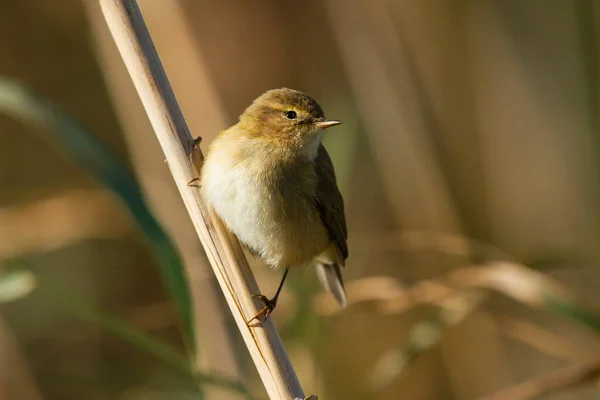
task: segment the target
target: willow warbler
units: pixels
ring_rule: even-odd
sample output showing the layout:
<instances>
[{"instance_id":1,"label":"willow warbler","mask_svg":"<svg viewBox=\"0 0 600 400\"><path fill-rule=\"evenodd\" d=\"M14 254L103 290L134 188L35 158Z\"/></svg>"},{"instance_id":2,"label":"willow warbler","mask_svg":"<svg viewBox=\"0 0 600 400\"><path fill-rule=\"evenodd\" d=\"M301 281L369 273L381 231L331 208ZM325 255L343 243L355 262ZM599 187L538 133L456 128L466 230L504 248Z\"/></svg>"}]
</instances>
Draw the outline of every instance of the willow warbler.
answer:
<instances>
[{"instance_id":1,"label":"willow warbler","mask_svg":"<svg viewBox=\"0 0 600 400\"><path fill-rule=\"evenodd\" d=\"M268 91L256 99L241 115L237 124L221 132L212 143L201 171L200 182L202 193L207 202L246 248L270 267L285 270L276 294L270 299L261 294L253 295L265 304L252 320L266 318L274 309L290 267L314 264L319 279L325 288L333 294L343 308L347 303L341 272L348 254L346 225L343 199L338 189L332 162L321 141L325 129L341 124L341 121L327 120L322 109L316 101L301 91L284 88Z\"/></svg>"}]
</instances>

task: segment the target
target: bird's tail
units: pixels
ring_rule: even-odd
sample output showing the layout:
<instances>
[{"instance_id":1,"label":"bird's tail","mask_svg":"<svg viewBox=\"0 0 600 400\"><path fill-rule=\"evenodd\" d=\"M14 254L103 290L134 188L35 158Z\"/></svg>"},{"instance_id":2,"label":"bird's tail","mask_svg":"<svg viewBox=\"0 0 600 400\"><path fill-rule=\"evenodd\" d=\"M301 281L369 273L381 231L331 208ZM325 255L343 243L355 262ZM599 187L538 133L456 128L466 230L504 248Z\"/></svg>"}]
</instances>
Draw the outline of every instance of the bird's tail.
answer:
<instances>
[{"instance_id":1,"label":"bird's tail","mask_svg":"<svg viewBox=\"0 0 600 400\"><path fill-rule=\"evenodd\" d=\"M316 273L319 280L325 289L333 294L336 299L342 308L346 308L347 304L347 298L344 287L340 266L335 263L330 264L328 263L316 263Z\"/></svg>"}]
</instances>

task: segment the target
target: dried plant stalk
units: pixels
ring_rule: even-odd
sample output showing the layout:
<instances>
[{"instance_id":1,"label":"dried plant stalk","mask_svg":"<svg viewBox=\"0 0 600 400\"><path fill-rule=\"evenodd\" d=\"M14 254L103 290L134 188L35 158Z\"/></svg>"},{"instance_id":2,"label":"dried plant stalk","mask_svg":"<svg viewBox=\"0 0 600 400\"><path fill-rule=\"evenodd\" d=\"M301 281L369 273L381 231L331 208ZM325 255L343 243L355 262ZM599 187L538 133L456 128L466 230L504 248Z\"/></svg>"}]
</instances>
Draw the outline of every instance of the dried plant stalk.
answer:
<instances>
[{"instance_id":1,"label":"dried plant stalk","mask_svg":"<svg viewBox=\"0 0 600 400\"><path fill-rule=\"evenodd\" d=\"M259 293L259 288L248 265L239 243L213 212L208 209L202 200L198 189L187 185L197 174L189 159L194 143L135 0L99 0L100 5L110 30L160 143L177 186L237 325L271 399L304 399L304 394L275 327L270 319L255 327L248 327L246 323L258 310L250 294Z\"/></svg>"},{"instance_id":2,"label":"dried plant stalk","mask_svg":"<svg viewBox=\"0 0 600 400\"><path fill-rule=\"evenodd\" d=\"M18 348L17 341L2 319L0 319L0 399L12 399L16 398L24 400L43 400L43 397L38 388L34 378L28 368L26 362Z\"/></svg>"},{"instance_id":3,"label":"dried plant stalk","mask_svg":"<svg viewBox=\"0 0 600 400\"><path fill-rule=\"evenodd\" d=\"M0 207L0 259L4 260L17 258L26 254L50 252L92 238L112 239L120 238L131 230L131 222L106 190L77 190L69 189L29 204L23 204L16 206ZM24 226L36 226L36 229L27 230L20 228Z\"/></svg>"},{"instance_id":4,"label":"dried plant stalk","mask_svg":"<svg viewBox=\"0 0 600 400\"><path fill-rule=\"evenodd\" d=\"M531 400L538 399L542 396L561 392L572 388L586 384L592 384L596 382L600 376L600 361L596 360L584 364L570 365L561 369L551 372L516 385L487 396L483 396L478 400Z\"/></svg>"},{"instance_id":5,"label":"dried plant stalk","mask_svg":"<svg viewBox=\"0 0 600 400\"><path fill-rule=\"evenodd\" d=\"M185 208L181 206L181 197L172 180L171 173L163 164L164 154L157 140L146 140L152 128L150 123L108 28L98 2L84 2L94 37L95 51L112 101L118 115L126 142L131 150L130 158L143 193L164 229L169 233L179 250L190 290L195 349L194 366L199 370L231 379L241 383L245 381L234 345L237 333L227 328L228 314L212 312L222 304L221 291L215 283L213 273ZM206 59L196 44L188 16L179 1L137 0L141 9L164 67L170 77L170 82L177 95L181 109L192 132L202 132L203 139L208 142L226 122L225 112L221 107L206 66ZM237 397L231 391L212 385L202 388L206 400L232 400Z\"/></svg>"}]
</instances>

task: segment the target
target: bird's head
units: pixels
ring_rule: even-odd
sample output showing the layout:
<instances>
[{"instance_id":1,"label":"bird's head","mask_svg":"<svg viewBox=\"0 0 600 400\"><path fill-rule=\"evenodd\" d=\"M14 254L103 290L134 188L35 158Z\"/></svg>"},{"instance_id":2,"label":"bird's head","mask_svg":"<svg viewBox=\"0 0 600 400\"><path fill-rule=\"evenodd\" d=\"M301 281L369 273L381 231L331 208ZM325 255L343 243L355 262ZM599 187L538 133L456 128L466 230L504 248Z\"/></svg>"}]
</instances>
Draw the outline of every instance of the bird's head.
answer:
<instances>
[{"instance_id":1,"label":"bird's head","mask_svg":"<svg viewBox=\"0 0 600 400\"><path fill-rule=\"evenodd\" d=\"M320 141L322 130L342 123L342 121L332 120L327 120L321 107L316 101L303 92L286 88L268 90L253 102L240 117L240 123L251 136L256 139L263 139L268 142L284 144L293 144L303 147Z\"/></svg>"}]
</instances>

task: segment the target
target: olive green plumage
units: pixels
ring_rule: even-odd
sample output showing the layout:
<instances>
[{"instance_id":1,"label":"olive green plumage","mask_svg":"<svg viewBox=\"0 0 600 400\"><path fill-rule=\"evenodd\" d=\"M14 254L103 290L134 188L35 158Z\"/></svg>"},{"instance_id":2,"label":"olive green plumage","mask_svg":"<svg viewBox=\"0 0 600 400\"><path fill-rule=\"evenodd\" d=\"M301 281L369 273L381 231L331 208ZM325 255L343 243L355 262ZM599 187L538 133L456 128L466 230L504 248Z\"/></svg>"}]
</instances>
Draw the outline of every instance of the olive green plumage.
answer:
<instances>
[{"instance_id":1,"label":"olive green plumage","mask_svg":"<svg viewBox=\"0 0 600 400\"><path fill-rule=\"evenodd\" d=\"M229 228L248 249L273 268L286 268L310 264L316 265L318 275L325 288L332 292L343 307L347 304L340 270L348 256L347 233L343 200L336 183L335 173L330 157L321 143L323 129L342 123L325 119L323 111L317 102L304 93L289 89L276 89L267 92L258 98L244 111L237 124L220 133L211 145L201 173L201 184L204 197Z\"/></svg>"}]
</instances>

